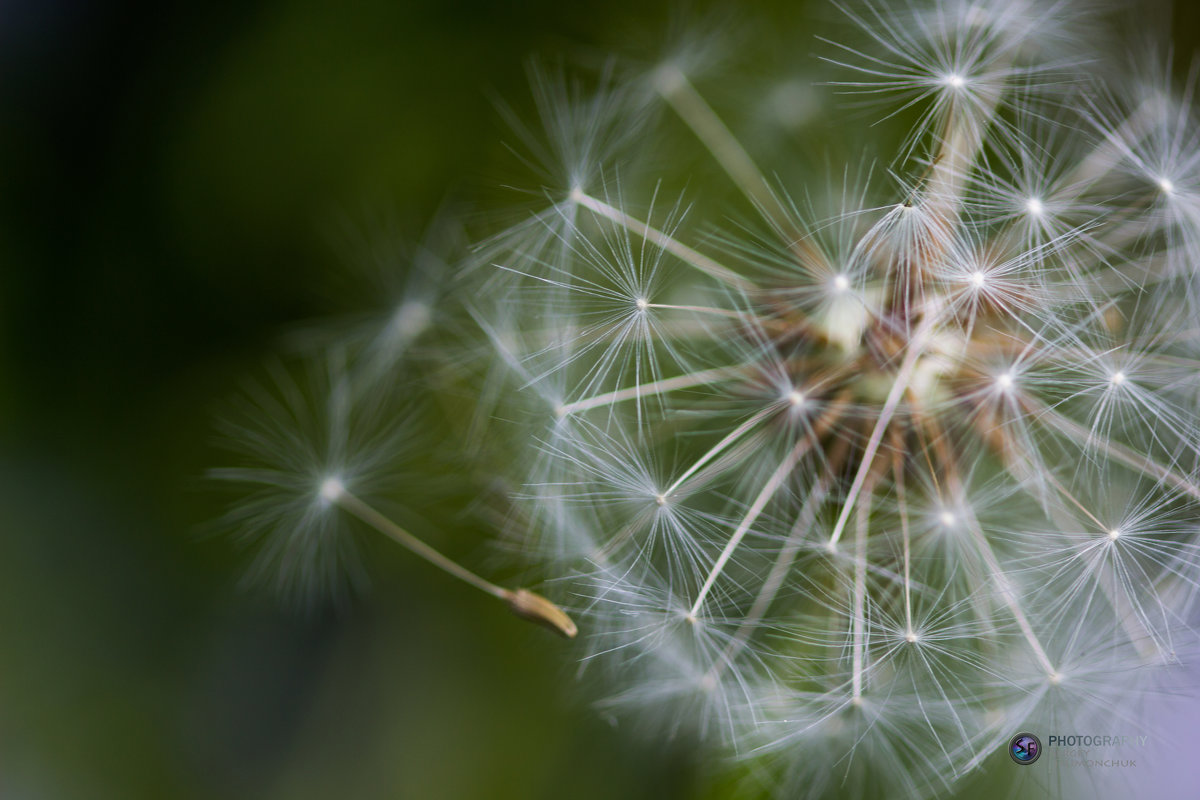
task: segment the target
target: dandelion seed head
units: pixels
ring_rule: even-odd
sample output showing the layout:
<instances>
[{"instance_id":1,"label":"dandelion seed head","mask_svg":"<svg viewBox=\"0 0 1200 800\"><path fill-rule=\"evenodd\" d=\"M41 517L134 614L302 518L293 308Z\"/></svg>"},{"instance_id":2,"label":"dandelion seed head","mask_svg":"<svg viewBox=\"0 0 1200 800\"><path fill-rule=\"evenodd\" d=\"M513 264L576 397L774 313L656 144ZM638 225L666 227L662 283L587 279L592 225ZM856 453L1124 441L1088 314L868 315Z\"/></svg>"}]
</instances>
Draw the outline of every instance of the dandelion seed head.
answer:
<instances>
[{"instance_id":1,"label":"dandelion seed head","mask_svg":"<svg viewBox=\"0 0 1200 800\"><path fill-rule=\"evenodd\" d=\"M443 465L511 552L571 600L588 671L606 694L599 707L646 722L652 736L693 740L706 758L735 757L777 797L926 797L951 792L1015 730L1039 730L1043 704L1132 718L1139 695L1129 684L1194 648L1200 572L1200 413L1196 412L1200 317L1200 211L1193 197L1200 142L1191 90L1172 91L1165 73L1146 81L1096 49L1107 14L1100 3L1032 0L859 0L836 4L853 28L821 44L829 102L791 74L740 87L735 64L704 74L711 57L686 48L635 63L616 60L580 77L552 67L531 70L536 121L502 108L516 135L513 153L530 170L519 215L472 247L453 292L409 292L373 323L372 340L338 338L316 392L284 382L258 399L260 423L232 431L241 459L216 475L247 493L235 515L262 568L289 590L335 592L362 577L361 555L342 513L355 499L383 493L405 507L392 461L412 440L389 425L408 414L389 399L429 392L450 421L414 463ZM793 143L818 111L821 121L866 139L858 166L825 156L823 139ZM861 125L859 105L874 105L873 125Z\"/></svg>"},{"instance_id":2,"label":"dandelion seed head","mask_svg":"<svg viewBox=\"0 0 1200 800\"><path fill-rule=\"evenodd\" d=\"M1081 668L1081 643L1114 642L1121 666L1156 665L1191 633L1181 622L1200 610L1199 437L1193 331L1200 326L1199 217L1179 193L1197 167L1192 102L1155 100L1093 48L1104 20L1045 1L865 0L839 7L856 29L824 50L836 104L879 106L871 151L888 153L886 171L829 164L826 191L808 168L772 150L786 97L773 79L757 97L710 93L697 62L652 60L635 74L628 111L645 132L569 189L569 198L534 216L544 230L499 237L501 271L482 302L521 324L503 356L514 413L495 414L514 430L498 440L495 472L517 487L512 539L529 538L562 583L579 587L588 613L580 631L624 707L677 732L687 729L774 779L780 796L929 796L982 765L997 742L1036 717L1035 695L1123 704L1117 682ZM703 175L661 151L683 131L712 163ZM711 206L729 192L741 195L738 215ZM1020 674L1021 692L999 687L996 675ZM945 746L932 756L912 748L931 737ZM1110 506L1123 492L1143 497L1125 509ZM571 423L548 426L546 403Z\"/></svg>"}]
</instances>

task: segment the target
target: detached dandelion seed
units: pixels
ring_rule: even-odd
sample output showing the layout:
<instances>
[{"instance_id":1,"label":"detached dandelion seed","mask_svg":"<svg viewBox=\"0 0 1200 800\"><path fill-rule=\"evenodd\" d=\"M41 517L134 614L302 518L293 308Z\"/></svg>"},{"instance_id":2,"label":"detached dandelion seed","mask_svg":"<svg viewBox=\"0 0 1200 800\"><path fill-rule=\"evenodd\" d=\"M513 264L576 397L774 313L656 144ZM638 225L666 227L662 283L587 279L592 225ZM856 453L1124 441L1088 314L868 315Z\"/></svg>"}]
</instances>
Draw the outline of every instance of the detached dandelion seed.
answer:
<instances>
[{"instance_id":1,"label":"detached dandelion seed","mask_svg":"<svg viewBox=\"0 0 1200 800\"><path fill-rule=\"evenodd\" d=\"M214 479L258 488L252 496L230 512L228 522L261 545L253 572L273 582L286 600L310 607L328 598L341 599L347 579L359 588L364 577L354 533L345 527L338 515L353 517L420 558L481 591L505 602L513 613L571 639L578 629L568 614L546 598L526 589L509 590L491 583L435 549L365 501L357 492L374 492L398 475L417 435L406 416L419 414L413 406L380 404L375 392L383 388L370 360L363 363L364 373L355 373L341 357L322 374L309 375L308 385L299 384L280 368L275 371L275 387L255 387L240 421L226 423L231 448L253 459L254 465L213 470Z\"/></svg>"}]
</instances>

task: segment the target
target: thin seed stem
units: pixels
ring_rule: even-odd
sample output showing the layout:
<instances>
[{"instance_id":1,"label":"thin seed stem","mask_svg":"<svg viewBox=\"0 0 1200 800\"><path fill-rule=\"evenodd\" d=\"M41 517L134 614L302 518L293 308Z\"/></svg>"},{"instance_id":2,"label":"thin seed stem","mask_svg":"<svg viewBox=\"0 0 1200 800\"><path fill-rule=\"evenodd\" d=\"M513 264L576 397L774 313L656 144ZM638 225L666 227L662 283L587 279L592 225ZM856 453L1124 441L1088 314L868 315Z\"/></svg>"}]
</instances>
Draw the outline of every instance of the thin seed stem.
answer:
<instances>
[{"instance_id":1,"label":"thin seed stem","mask_svg":"<svg viewBox=\"0 0 1200 800\"><path fill-rule=\"evenodd\" d=\"M665 65L658 69L656 88L748 199L758 207L774 222L781 223L788 217L759 168L737 139L711 107L697 91L685 74L675 66Z\"/></svg>"},{"instance_id":2,"label":"thin seed stem","mask_svg":"<svg viewBox=\"0 0 1200 800\"><path fill-rule=\"evenodd\" d=\"M696 618L710 590L744 537L770 500L785 481L801 458L812 446L812 438L807 436L800 439L787 454L760 491L724 548L707 577L688 615L691 619Z\"/></svg>"},{"instance_id":3,"label":"thin seed stem","mask_svg":"<svg viewBox=\"0 0 1200 800\"><path fill-rule=\"evenodd\" d=\"M1095 579L1102 593L1119 619L1130 641L1147 662L1158 653L1146 646L1147 639L1154 639L1153 635L1132 610L1127 598L1121 595L1107 571L1102 567L1095 571ZM1027 453L1023 452L1015 442L1010 440L1002 429L998 429L997 434L1000 438L1000 455L1010 470L1026 478L1034 477L1036 469ZM1092 522L1101 535L1107 535L1111 532L1102 521L1082 504L1059 480L1049 473L1036 473L1047 480L1054 489Z\"/></svg>"},{"instance_id":4,"label":"thin seed stem","mask_svg":"<svg viewBox=\"0 0 1200 800\"><path fill-rule=\"evenodd\" d=\"M972 519L967 521L967 528L977 545L977 549L1003 601L1015 619L1023 635L1049 678L1053 681L1058 681L1059 673L1048 657L1040 641L1034 632L1020 604L1020 599L1014 596L1011 584L1001 567L990 544L976 522Z\"/></svg>"},{"instance_id":5,"label":"thin seed stem","mask_svg":"<svg viewBox=\"0 0 1200 800\"><path fill-rule=\"evenodd\" d=\"M745 646L756 625L766 614L779 591L799 552L803 541L809 532L843 462L848 446L847 440L839 439L835 449L827 460L826 468L810 493L754 602L725 649L709 671L710 679L714 682Z\"/></svg>"},{"instance_id":6,"label":"thin seed stem","mask_svg":"<svg viewBox=\"0 0 1200 800\"><path fill-rule=\"evenodd\" d=\"M1150 663L1161 655L1158 637L1152 633L1134 609L1127 592L1123 591L1116 585L1111 565L1105 564L1095 571L1095 580L1105 598L1107 599L1131 643L1145 662Z\"/></svg>"},{"instance_id":7,"label":"thin seed stem","mask_svg":"<svg viewBox=\"0 0 1200 800\"><path fill-rule=\"evenodd\" d=\"M1043 476L1056 490L1060 495L1066 499L1090 520L1096 527L1098 531L1106 532L1104 524L1100 521L1098 517L1090 511L1056 478L1051 474L1047 473Z\"/></svg>"},{"instance_id":8,"label":"thin seed stem","mask_svg":"<svg viewBox=\"0 0 1200 800\"><path fill-rule=\"evenodd\" d=\"M525 589L510 590L493 584L432 548L368 504L348 491L336 479L329 479L321 488L322 497L404 547L416 555L453 576L493 597L503 600L512 612L522 618L550 629L566 638L573 638L577 632L577 626L563 610L542 596Z\"/></svg>"},{"instance_id":9,"label":"thin seed stem","mask_svg":"<svg viewBox=\"0 0 1200 800\"><path fill-rule=\"evenodd\" d=\"M749 418L719 441L695 462L663 492L663 497L671 497L683 483L700 469L742 437L763 419L772 413L773 409L768 408L761 410Z\"/></svg>"},{"instance_id":10,"label":"thin seed stem","mask_svg":"<svg viewBox=\"0 0 1200 800\"><path fill-rule=\"evenodd\" d=\"M646 383L602 394L558 406L557 413L561 416L576 412L632 400L715 383L734 377L738 373L735 368L724 367L700 371Z\"/></svg>"},{"instance_id":11,"label":"thin seed stem","mask_svg":"<svg viewBox=\"0 0 1200 800\"><path fill-rule=\"evenodd\" d=\"M1023 397L1021 402L1028 412L1052 429L1081 444L1095 447L1111 458L1133 469L1182 491L1196 499L1200 499L1200 487L1173 470L1160 464L1151 457L1137 452L1120 444L1094 435L1085 427L1056 411L1027 397Z\"/></svg>"},{"instance_id":12,"label":"thin seed stem","mask_svg":"<svg viewBox=\"0 0 1200 800\"><path fill-rule=\"evenodd\" d=\"M1015 597L1010 581L998 561L989 541L972 515L966 515L965 526L976 545L976 549L1000 597L1017 623L1020 630L1051 682L1056 683L1062 678L1050 660L1021 607L1019 598ZM932 428L929 437L936 452L949 489L961 497L964 493L956 462L948 451L944 440L934 418L921 415L921 424Z\"/></svg>"},{"instance_id":13,"label":"thin seed stem","mask_svg":"<svg viewBox=\"0 0 1200 800\"><path fill-rule=\"evenodd\" d=\"M898 432L894 435L893 456L893 482L896 490L902 537L904 601L905 613L905 635L911 642L916 636L913 625L911 596L911 543L905 479L905 468L902 443Z\"/></svg>"},{"instance_id":14,"label":"thin seed stem","mask_svg":"<svg viewBox=\"0 0 1200 800\"><path fill-rule=\"evenodd\" d=\"M420 557L448 573L490 595L507 600L511 592L492 583L474 573L432 548L368 504L345 489L341 489L331 498L339 507Z\"/></svg>"},{"instance_id":15,"label":"thin seed stem","mask_svg":"<svg viewBox=\"0 0 1200 800\"><path fill-rule=\"evenodd\" d=\"M645 308L685 311L726 317L736 319L744 319L744 313L736 310L705 306L689 305L679 305L655 303L647 303Z\"/></svg>"},{"instance_id":16,"label":"thin seed stem","mask_svg":"<svg viewBox=\"0 0 1200 800\"><path fill-rule=\"evenodd\" d=\"M865 603L866 549L871 499L874 488L874 476L864 488L863 501L859 504L856 519L853 613L852 654L852 702L860 702L863 685L865 631Z\"/></svg>"},{"instance_id":17,"label":"thin seed stem","mask_svg":"<svg viewBox=\"0 0 1200 800\"><path fill-rule=\"evenodd\" d=\"M831 551L835 550L856 501L871 470L873 461L883 437L908 386L918 359L923 352L925 343L936 315L931 311L926 311L927 316L914 335L903 361L895 376L893 383L862 456L858 470L829 540L828 547Z\"/></svg>"},{"instance_id":18,"label":"thin seed stem","mask_svg":"<svg viewBox=\"0 0 1200 800\"><path fill-rule=\"evenodd\" d=\"M943 212L950 218L957 219L962 201L962 192L971 168L981 152L987 131L995 119L997 106L1001 98L1001 93L995 91L974 111L969 110L949 120L947 133L941 138L941 147L931 166L928 184L928 195L942 205Z\"/></svg>"},{"instance_id":19,"label":"thin seed stem","mask_svg":"<svg viewBox=\"0 0 1200 800\"><path fill-rule=\"evenodd\" d=\"M699 612L710 590L744 537L775 493L781 487L804 454L818 441L818 437L839 419L845 408L844 402L833 402L825 412L809 434L799 439L772 474L739 524L709 573L687 617L694 620Z\"/></svg>"},{"instance_id":20,"label":"thin seed stem","mask_svg":"<svg viewBox=\"0 0 1200 800\"><path fill-rule=\"evenodd\" d=\"M750 281L707 256L691 248L669 235L605 202L591 196L579 189L573 189L569 197L572 201L621 226L650 243L670 253L711 278L742 292L752 291L755 287Z\"/></svg>"},{"instance_id":21,"label":"thin seed stem","mask_svg":"<svg viewBox=\"0 0 1200 800\"><path fill-rule=\"evenodd\" d=\"M1123 142L1139 140L1162 111L1164 104L1162 96L1152 92L1117 128L1106 135L1105 139L1088 154L1071 173L1068 180L1069 184L1090 184L1107 175L1125 156L1127 147Z\"/></svg>"}]
</instances>

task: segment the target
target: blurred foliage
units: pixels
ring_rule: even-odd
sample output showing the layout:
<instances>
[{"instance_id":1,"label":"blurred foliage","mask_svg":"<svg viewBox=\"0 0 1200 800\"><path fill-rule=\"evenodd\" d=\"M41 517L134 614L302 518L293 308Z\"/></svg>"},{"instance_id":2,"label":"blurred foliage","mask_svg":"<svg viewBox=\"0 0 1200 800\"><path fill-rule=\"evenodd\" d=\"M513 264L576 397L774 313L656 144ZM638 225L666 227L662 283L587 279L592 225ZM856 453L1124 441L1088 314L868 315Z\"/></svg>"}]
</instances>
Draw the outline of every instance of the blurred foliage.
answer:
<instances>
[{"instance_id":1,"label":"blurred foliage","mask_svg":"<svg viewBox=\"0 0 1200 800\"><path fill-rule=\"evenodd\" d=\"M527 54L578 52L663 28L667 7L630 0L537 0L512 5L469 0L371 0L350 5L304 0L181 5L73 0L14 0L0 9L0 399L0 631L0 796L25 798L662 798L694 796L703 767L688 759L686 742L648 747L586 708L572 649L401 553L379 550L372 594L338 613L302 619L235 584L243 559L228 540L197 535L224 502L201 478L221 458L210 442L213 410L276 348L279 331L294 321L357 310L359 301L332 277L344 273L330 229L386 211L412 240L443 203L495 176L506 134L487 93L523 103ZM802 3L737 3L736 11L795 19ZM476 562L488 552L479 530L453 546Z\"/></svg>"}]
</instances>

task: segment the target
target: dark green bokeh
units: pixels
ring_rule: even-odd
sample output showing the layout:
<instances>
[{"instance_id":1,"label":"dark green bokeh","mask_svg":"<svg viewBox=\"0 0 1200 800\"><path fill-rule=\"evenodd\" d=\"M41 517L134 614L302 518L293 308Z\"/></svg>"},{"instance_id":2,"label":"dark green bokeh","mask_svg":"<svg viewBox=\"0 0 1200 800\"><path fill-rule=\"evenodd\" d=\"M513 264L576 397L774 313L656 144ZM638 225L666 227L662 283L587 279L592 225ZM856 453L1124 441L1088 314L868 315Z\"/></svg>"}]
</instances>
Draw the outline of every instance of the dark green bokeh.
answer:
<instances>
[{"instance_id":1,"label":"dark green bokeh","mask_svg":"<svg viewBox=\"0 0 1200 800\"><path fill-rule=\"evenodd\" d=\"M0 796L35 798L662 798L695 796L706 766L689 760L686 744L650 746L597 718L573 677L577 652L410 558L381 550L373 593L339 615L300 619L235 585L243 560L228 540L196 535L223 505L201 476L221 458L211 443L212 409L253 373L289 322L357 310L357 298L331 278L344 270L331 229L385 213L412 239L449 198L468 197L495 176L506 134L486 93L526 102L524 58L533 53L563 54L664 28L665 6L631 0L497 4L468 0L340 4L295 0L170 8L149 4L24 0L0 9L0 208L0 504ZM798 3L741 3L736 13L796 18ZM1194 12L1177 23L1179 50L1194 46ZM478 556L487 549L475 532L459 552Z\"/></svg>"}]
</instances>

